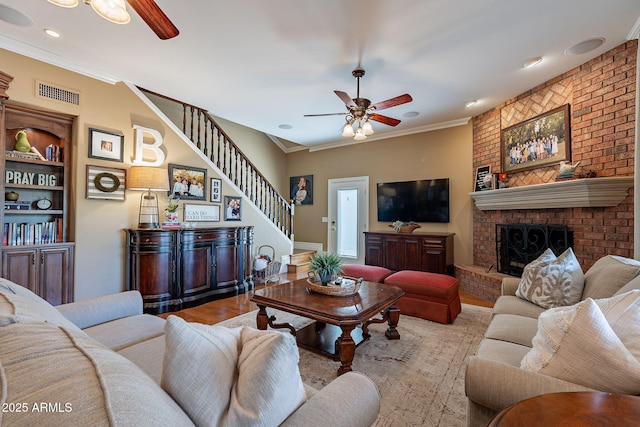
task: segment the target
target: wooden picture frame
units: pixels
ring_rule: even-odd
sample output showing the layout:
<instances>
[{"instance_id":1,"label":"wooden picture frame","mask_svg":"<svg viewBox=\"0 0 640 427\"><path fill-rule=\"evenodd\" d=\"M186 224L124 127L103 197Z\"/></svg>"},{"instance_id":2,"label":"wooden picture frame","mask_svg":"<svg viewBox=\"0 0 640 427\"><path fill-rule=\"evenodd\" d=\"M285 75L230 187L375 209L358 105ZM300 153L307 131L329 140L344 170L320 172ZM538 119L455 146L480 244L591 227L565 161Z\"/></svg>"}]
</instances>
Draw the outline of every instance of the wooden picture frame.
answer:
<instances>
[{"instance_id":1,"label":"wooden picture frame","mask_svg":"<svg viewBox=\"0 0 640 427\"><path fill-rule=\"evenodd\" d=\"M224 196L224 206L225 210L224 221L240 221L242 216L242 198L237 196Z\"/></svg>"},{"instance_id":2,"label":"wooden picture frame","mask_svg":"<svg viewBox=\"0 0 640 427\"><path fill-rule=\"evenodd\" d=\"M109 132L93 128L89 128L89 151L88 156L92 158L118 162L123 163L124 145L124 135L122 134Z\"/></svg>"},{"instance_id":3,"label":"wooden picture frame","mask_svg":"<svg viewBox=\"0 0 640 427\"><path fill-rule=\"evenodd\" d=\"M178 197L182 200L199 200L206 201L207 189L206 190L207 174L207 169L173 164L169 164L168 169L170 189L168 194Z\"/></svg>"},{"instance_id":4,"label":"wooden picture frame","mask_svg":"<svg viewBox=\"0 0 640 427\"><path fill-rule=\"evenodd\" d=\"M86 166L87 176L86 199L97 199L123 201L125 200L126 176L126 169L108 168L91 165Z\"/></svg>"},{"instance_id":5,"label":"wooden picture frame","mask_svg":"<svg viewBox=\"0 0 640 427\"><path fill-rule=\"evenodd\" d=\"M210 199L211 202L216 203L220 203L222 200L221 191L222 193L222 180L217 178L211 178Z\"/></svg>"},{"instance_id":6,"label":"wooden picture frame","mask_svg":"<svg viewBox=\"0 0 640 427\"><path fill-rule=\"evenodd\" d=\"M570 161L571 155L571 138L569 104L561 106L513 126L501 130L501 147L502 173L528 170L558 164L562 161Z\"/></svg>"},{"instance_id":7,"label":"wooden picture frame","mask_svg":"<svg viewBox=\"0 0 640 427\"><path fill-rule=\"evenodd\" d=\"M194 204L184 204L183 218L185 222L220 222L220 205Z\"/></svg>"}]
</instances>

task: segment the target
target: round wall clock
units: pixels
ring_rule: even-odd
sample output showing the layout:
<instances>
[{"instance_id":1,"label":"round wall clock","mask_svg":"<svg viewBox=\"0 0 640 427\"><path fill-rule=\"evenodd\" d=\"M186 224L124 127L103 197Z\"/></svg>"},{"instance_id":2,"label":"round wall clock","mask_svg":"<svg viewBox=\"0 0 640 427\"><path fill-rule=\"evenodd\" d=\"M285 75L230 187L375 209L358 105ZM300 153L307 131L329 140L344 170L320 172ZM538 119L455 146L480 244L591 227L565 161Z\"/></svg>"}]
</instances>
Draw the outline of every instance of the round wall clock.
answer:
<instances>
[{"instance_id":1,"label":"round wall clock","mask_svg":"<svg viewBox=\"0 0 640 427\"><path fill-rule=\"evenodd\" d=\"M36 201L36 207L41 210L47 210L51 208L52 206L52 201L46 198L43 198Z\"/></svg>"}]
</instances>

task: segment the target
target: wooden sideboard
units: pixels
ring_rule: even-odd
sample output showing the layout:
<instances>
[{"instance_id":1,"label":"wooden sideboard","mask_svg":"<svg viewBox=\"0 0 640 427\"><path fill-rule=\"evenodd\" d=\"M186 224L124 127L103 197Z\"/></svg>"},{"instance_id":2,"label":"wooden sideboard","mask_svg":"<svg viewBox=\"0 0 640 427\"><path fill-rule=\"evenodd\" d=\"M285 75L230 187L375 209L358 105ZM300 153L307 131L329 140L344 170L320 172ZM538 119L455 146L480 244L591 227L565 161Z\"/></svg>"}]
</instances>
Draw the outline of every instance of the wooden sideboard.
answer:
<instances>
[{"instance_id":1,"label":"wooden sideboard","mask_svg":"<svg viewBox=\"0 0 640 427\"><path fill-rule=\"evenodd\" d=\"M403 233L380 231L365 232L365 264L384 267L394 271L405 270L414 270L453 275L453 241L454 233Z\"/></svg>"},{"instance_id":2,"label":"wooden sideboard","mask_svg":"<svg viewBox=\"0 0 640 427\"><path fill-rule=\"evenodd\" d=\"M198 305L213 299L243 293L253 288L251 261L253 234L253 226L170 230L158 229L126 229L126 290L139 290L143 297L145 312L154 314L179 310L186 307Z\"/></svg>"}]
</instances>

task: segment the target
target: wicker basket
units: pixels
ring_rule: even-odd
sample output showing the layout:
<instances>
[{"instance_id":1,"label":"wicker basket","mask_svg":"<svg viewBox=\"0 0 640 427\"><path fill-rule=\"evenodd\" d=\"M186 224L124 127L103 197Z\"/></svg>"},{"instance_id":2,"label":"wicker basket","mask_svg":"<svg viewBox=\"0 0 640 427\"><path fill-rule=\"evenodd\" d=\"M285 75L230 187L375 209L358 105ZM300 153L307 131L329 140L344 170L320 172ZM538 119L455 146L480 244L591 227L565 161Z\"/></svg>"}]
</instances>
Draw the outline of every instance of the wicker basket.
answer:
<instances>
[{"instance_id":1,"label":"wicker basket","mask_svg":"<svg viewBox=\"0 0 640 427\"><path fill-rule=\"evenodd\" d=\"M259 270L253 269L253 278L255 283L280 282L279 272L281 265L280 261L275 261L275 249L269 245L263 245L258 248L258 253L257 257L267 259L267 267Z\"/></svg>"},{"instance_id":2,"label":"wicker basket","mask_svg":"<svg viewBox=\"0 0 640 427\"><path fill-rule=\"evenodd\" d=\"M333 296L352 296L358 293L364 278L358 278L347 276L341 276L345 279L349 279L354 281L354 283L347 286L343 286L329 283L325 286L319 282L315 282L310 279L307 279L308 287L309 291L321 294Z\"/></svg>"}]
</instances>

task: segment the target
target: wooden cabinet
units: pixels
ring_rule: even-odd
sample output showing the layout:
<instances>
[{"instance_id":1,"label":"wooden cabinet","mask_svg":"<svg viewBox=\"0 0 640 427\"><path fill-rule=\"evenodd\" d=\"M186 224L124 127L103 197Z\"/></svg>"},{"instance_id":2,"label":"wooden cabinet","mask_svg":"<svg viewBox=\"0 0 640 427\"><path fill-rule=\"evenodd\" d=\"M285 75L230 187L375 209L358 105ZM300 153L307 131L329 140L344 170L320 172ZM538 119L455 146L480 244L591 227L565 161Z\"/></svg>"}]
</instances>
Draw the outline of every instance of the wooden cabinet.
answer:
<instances>
[{"instance_id":1,"label":"wooden cabinet","mask_svg":"<svg viewBox=\"0 0 640 427\"><path fill-rule=\"evenodd\" d=\"M400 233L379 231L381 232L365 232L365 264L385 267L392 270L410 270L425 271L443 274L453 274L453 239L454 233Z\"/></svg>"},{"instance_id":2,"label":"wooden cabinet","mask_svg":"<svg viewBox=\"0 0 640 427\"><path fill-rule=\"evenodd\" d=\"M0 222L2 226L2 244L0 248L0 268L3 277L28 288L54 305L73 301L74 287L74 248L71 223L70 201L72 131L75 117L8 103L2 89L9 86L4 73L0 73L0 79L6 86L0 85L0 163L3 169L0 189L3 199L3 207L0 211ZM24 153L16 150L16 140L26 137L33 151Z\"/></svg>"},{"instance_id":3,"label":"wooden cabinet","mask_svg":"<svg viewBox=\"0 0 640 427\"><path fill-rule=\"evenodd\" d=\"M231 294L243 293L252 288L253 284L251 273L251 247L253 239L253 227L221 227L204 229L165 230L132 229L126 230L126 289L138 289L143 295L145 312L158 313L177 310Z\"/></svg>"},{"instance_id":4,"label":"wooden cabinet","mask_svg":"<svg viewBox=\"0 0 640 427\"><path fill-rule=\"evenodd\" d=\"M53 305L68 303L73 301L73 274L74 244L69 243L41 247L25 246L3 249L1 254L2 272L2 277L26 287Z\"/></svg>"}]
</instances>

